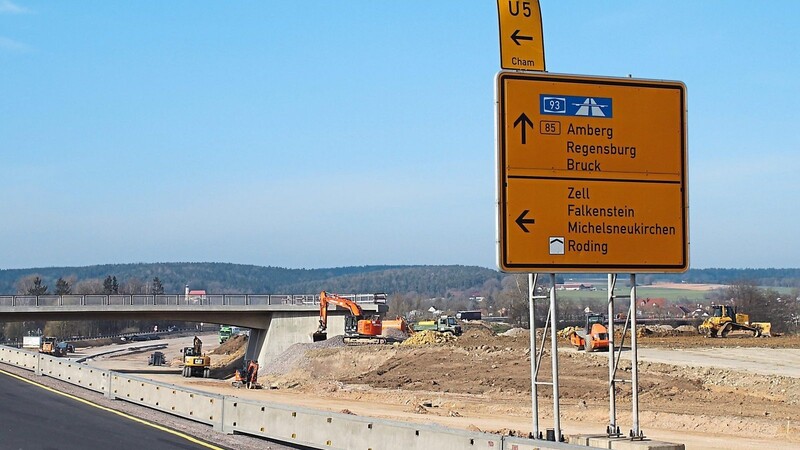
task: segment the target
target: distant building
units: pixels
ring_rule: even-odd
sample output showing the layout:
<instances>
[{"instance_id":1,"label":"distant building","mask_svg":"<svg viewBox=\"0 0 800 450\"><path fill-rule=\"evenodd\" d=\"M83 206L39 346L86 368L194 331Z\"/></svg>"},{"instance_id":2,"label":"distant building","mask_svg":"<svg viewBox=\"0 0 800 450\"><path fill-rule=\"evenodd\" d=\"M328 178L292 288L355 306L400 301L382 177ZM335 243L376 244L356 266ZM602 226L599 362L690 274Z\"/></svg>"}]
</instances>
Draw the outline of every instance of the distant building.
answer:
<instances>
[{"instance_id":1,"label":"distant building","mask_svg":"<svg viewBox=\"0 0 800 450\"><path fill-rule=\"evenodd\" d=\"M576 291L582 290L586 290L595 291L596 289L592 284L576 283L564 283L562 284L557 284L556 286L557 290Z\"/></svg>"},{"instance_id":2,"label":"distant building","mask_svg":"<svg viewBox=\"0 0 800 450\"><path fill-rule=\"evenodd\" d=\"M207 298L207 294L206 290L190 290L187 284L185 291L185 300L187 304L202 304L206 302Z\"/></svg>"}]
</instances>

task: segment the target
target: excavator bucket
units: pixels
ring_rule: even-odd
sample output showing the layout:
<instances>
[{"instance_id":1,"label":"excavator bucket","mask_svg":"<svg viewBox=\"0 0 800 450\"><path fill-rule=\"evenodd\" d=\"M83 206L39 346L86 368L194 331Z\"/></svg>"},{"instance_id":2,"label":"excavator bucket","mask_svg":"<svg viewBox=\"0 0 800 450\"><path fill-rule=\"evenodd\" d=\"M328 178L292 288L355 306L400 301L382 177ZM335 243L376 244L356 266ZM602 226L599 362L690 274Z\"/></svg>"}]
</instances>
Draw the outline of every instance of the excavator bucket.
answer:
<instances>
[{"instance_id":1,"label":"excavator bucket","mask_svg":"<svg viewBox=\"0 0 800 450\"><path fill-rule=\"evenodd\" d=\"M321 331L316 331L318 332L313 333L312 338L313 342L317 342L326 340L327 338L327 334L325 331L319 332Z\"/></svg>"}]
</instances>

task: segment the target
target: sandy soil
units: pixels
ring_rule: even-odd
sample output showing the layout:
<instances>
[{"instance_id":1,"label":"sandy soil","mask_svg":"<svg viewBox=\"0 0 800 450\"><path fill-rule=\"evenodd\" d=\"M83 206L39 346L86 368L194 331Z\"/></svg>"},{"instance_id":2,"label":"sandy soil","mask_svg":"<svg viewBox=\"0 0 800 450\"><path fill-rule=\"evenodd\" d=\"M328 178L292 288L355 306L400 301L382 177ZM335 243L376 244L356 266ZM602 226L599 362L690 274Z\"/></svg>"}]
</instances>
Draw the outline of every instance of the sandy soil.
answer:
<instances>
[{"instance_id":1,"label":"sandy soil","mask_svg":"<svg viewBox=\"0 0 800 450\"><path fill-rule=\"evenodd\" d=\"M335 411L347 411L360 415L427 423L432 422L459 428L526 435L531 429L530 363L527 331L513 336L497 336L484 327L472 326L453 342L420 346L390 345L349 346L314 349L314 344L299 344L283 357L292 364L275 364L278 373L259 377L269 389L257 390L234 389L227 380L186 379L174 373L144 374L157 380L237 396ZM741 449L795 449L800 448L800 337L710 339L689 335L646 336L639 339L640 427L648 438L684 443L690 449L736 448ZM608 353L581 353L564 343L559 349L561 429L564 434L603 433L608 422ZM100 367L147 371L147 353L97 359L92 363ZM623 433L630 431L631 394L629 384L617 391L618 423ZM542 385L539 390L539 429L553 426L551 388ZM619 378L630 378L629 350L623 353ZM169 356L192 340L184 337L163 350ZM551 371L546 353L538 380L548 382ZM207 351L215 347L213 335L204 339ZM231 356L218 355L218 364ZM306 356L289 358L289 354L302 354Z\"/></svg>"}]
</instances>

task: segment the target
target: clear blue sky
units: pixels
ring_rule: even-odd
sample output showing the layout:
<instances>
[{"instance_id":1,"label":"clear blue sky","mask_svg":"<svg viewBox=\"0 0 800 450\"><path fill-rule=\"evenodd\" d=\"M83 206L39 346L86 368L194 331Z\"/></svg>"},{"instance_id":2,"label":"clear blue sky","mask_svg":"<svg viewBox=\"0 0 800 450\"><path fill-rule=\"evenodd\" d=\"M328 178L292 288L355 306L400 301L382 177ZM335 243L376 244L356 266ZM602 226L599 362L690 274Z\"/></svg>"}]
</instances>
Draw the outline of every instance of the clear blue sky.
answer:
<instances>
[{"instance_id":1,"label":"clear blue sky","mask_svg":"<svg viewBox=\"0 0 800 450\"><path fill-rule=\"evenodd\" d=\"M500 65L495 1L193 1L83 2L0 0L0 268L139 262L210 261L306 268L374 264L466 264L495 268L494 76ZM691 267L800 267L799 217L800 193L800 1L582 1L542 0L547 68L552 72L681 80L688 86Z\"/></svg>"}]
</instances>

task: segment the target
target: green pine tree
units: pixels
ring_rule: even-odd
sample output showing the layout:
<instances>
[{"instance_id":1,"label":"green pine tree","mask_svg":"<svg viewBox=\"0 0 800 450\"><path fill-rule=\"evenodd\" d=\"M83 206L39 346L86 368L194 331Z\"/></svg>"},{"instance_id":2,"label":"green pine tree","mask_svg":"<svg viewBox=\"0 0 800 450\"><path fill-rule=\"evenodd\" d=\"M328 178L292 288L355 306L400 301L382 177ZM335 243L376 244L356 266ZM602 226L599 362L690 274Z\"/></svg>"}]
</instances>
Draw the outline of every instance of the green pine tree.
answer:
<instances>
[{"instance_id":1,"label":"green pine tree","mask_svg":"<svg viewBox=\"0 0 800 450\"><path fill-rule=\"evenodd\" d=\"M43 283L41 278L37 276L33 281L33 285L28 291L28 295L36 295L38 296L47 294L48 286L41 284Z\"/></svg>"}]
</instances>

